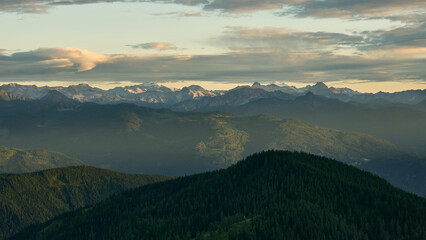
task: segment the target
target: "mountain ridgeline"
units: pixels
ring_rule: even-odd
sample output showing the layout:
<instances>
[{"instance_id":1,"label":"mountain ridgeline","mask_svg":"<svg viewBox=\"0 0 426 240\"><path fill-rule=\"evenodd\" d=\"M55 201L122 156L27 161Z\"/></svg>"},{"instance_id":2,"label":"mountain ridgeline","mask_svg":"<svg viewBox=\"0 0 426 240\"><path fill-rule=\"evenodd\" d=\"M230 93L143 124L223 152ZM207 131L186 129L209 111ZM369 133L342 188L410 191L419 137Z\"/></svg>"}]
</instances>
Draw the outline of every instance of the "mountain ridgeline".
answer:
<instances>
[{"instance_id":1,"label":"mountain ridgeline","mask_svg":"<svg viewBox=\"0 0 426 240\"><path fill-rule=\"evenodd\" d=\"M81 161L72 158L64 155L60 153L44 150L25 150L13 148L3 147L0 146L0 173L18 173L31 172L43 170L53 168L84 165Z\"/></svg>"},{"instance_id":2,"label":"mountain ridgeline","mask_svg":"<svg viewBox=\"0 0 426 240\"><path fill-rule=\"evenodd\" d=\"M395 188L380 178L342 163L322 157L304 153L283 151L268 151L252 155L227 169L184 177L169 181L145 186L116 195L92 207L65 214L45 223L30 227L10 239L35 239L93 239L100 240L115 239L290 239L294 240L305 239L331 240L336 239L401 239L419 240L426 239L426 200Z\"/></svg>"},{"instance_id":3,"label":"mountain ridgeline","mask_svg":"<svg viewBox=\"0 0 426 240\"><path fill-rule=\"evenodd\" d=\"M134 103L141 106L156 108L166 108L176 111L223 111L240 115L268 114L281 118L294 118L316 124L323 127L332 128L347 131L355 131L369 134L386 139L411 151L426 155L426 90L411 90L392 93L379 92L374 94L370 93L362 93L346 88L333 88L319 81L319 83L301 88L297 88L285 85L279 86L274 84L264 85L255 82L252 86L240 86L227 91L210 91L194 85L180 89L172 89L156 84L144 84L122 87L106 90L91 87L86 84L82 84L65 87L39 87L26 85L10 84L0 86L0 90L7 94L28 99L41 99L52 90L59 92L71 99L82 102L109 103ZM62 107L63 111L69 108Z\"/></svg>"},{"instance_id":4,"label":"mountain ridgeline","mask_svg":"<svg viewBox=\"0 0 426 240\"><path fill-rule=\"evenodd\" d=\"M276 98L265 98L255 100L243 105L237 106L222 106L215 109L242 116L250 116L260 114L266 114L280 118L294 118L316 124L323 127L332 128L347 131L353 131L371 134L386 139L411 151L426 155L426 111L421 109L422 105L409 106L388 104L382 105L367 105L352 103L347 103L334 99L327 98L309 93L291 100ZM197 111L210 111L210 108L200 109Z\"/></svg>"},{"instance_id":5,"label":"mountain ridgeline","mask_svg":"<svg viewBox=\"0 0 426 240\"><path fill-rule=\"evenodd\" d=\"M342 132L323 128L296 120L281 120L267 116L241 117L223 113L179 113L166 110L156 110L127 104L111 105L100 105L89 103L70 102L67 98L57 96L58 92L51 92L54 97L46 96L40 100L32 101L8 102L8 107L1 108L6 116L0 126L6 134L0 137L0 144L31 148L52 149L82 160L86 164L128 172L162 173L169 175L180 175L225 167L252 153L266 149L301 150L330 157L365 168L376 166L371 170L403 188L424 195L424 185L419 183L425 183L424 175L416 173L425 169L425 161L384 140L363 134ZM410 172L400 172L388 167L390 163L394 164L403 163L398 169L408 169ZM59 101L45 101L44 99L59 99Z\"/></svg>"},{"instance_id":6,"label":"mountain ridgeline","mask_svg":"<svg viewBox=\"0 0 426 240\"><path fill-rule=\"evenodd\" d=\"M85 166L72 167L52 169L33 173L11 174L0 174L0 239L4 239L33 224L45 222L62 213L99 202L112 194L117 193L126 189L138 187L142 185L153 183L170 179L170 177L155 175L143 175L127 174Z\"/></svg>"},{"instance_id":7,"label":"mountain ridgeline","mask_svg":"<svg viewBox=\"0 0 426 240\"><path fill-rule=\"evenodd\" d=\"M425 158L407 152L403 149L385 140L364 134L321 128L315 125L292 119L282 120L265 115L242 117L220 112L201 113L191 112L175 112L164 109L159 110L136 106L132 104L100 105L92 103L82 103L58 96L58 92L50 92L52 96L46 96L40 100L5 102L0 107L4 117L0 123L0 144L25 148L49 149L60 152L81 160L86 164L99 167L134 173L157 173L177 176L226 167L253 153L267 149L299 150L334 158L370 171L384 177L393 184L406 190L422 195L426 195L426 176L420 173L426 171Z\"/></svg>"},{"instance_id":8,"label":"mountain ridgeline","mask_svg":"<svg viewBox=\"0 0 426 240\"><path fill-rule=\"evenodd\" d=\"M228 99L234 98L233 104L240 104L238 96L242 93L251 91L256 93L249 96L245 95L242 101L266 97L272 97L280 94L295 97L304 95L309 92L329 98L338 99L345 102L352 102L372 104L394 103L398 103L414 105L426 100L426 90L411 90L392 93L381 92L375 93L361 93L348 88L341 88L329 87L321 81L314 85L307 85L306 87L298 88L292 86L284 85L279 86L275 84L263 85L257 82L250 86L246 85L236 87L228 91L210 91L196 85L187 86L180 89L173 89L154 83L112 88L114 89L104 90L84 84L73 85L66 87L38 87L34 85L22 85L13 83L0 86L0 90L18 97L35 100L41 98L47 94L49 90L55 90L60 92L69 98L84 102L107 103L121 103L125 102L154 107L168 107L189 101L206 98L210 98L216 101L215 97L226 95Z\"/></svg>"}]
</instances>

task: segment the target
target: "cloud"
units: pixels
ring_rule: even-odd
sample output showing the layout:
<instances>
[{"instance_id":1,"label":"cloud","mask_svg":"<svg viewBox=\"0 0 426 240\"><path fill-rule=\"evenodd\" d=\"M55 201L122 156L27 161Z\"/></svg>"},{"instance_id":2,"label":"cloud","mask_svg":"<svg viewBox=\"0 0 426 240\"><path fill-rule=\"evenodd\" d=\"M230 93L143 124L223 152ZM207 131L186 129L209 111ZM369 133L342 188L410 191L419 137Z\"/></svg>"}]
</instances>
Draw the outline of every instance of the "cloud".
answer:
<instances>
[{"instance_id":1,"label":"cloud","mask_svg":"<svg viewBox=\"0 0 426 240\"><path fill-rule=\"evenodd\" d=\"M175 50L178 48L174 45L169 43L163 42L151 42L149 43L145 43L133 45L126 45L128 46L135 49L140 49L155 50L162 51L171 50Z\"/></svg>"},{"instance_id":2,"label":"cloud","mask_svg":"<svg viewBox=\"0 0 426 240\"><path fill-rule=\"evenodd\" d=\"M324 1L304 1L298 4L291 5L293 8L287 13L299 16L308 16L322 18L336 17L343 18L391 18L400 15L411 15L416 12L426 13L426 2L421 0L408 0L404 1L394 0L326 0Z\"/></svg>"},{"instance_id":3,"label":"cloud","mask_svg":"<svg viewBox=\"0 0 426 240\"><path fill-rule=\"evenodd\" d=\"M266 27L262 28L228 27L221 39L224 42L231 45L231 49L238 50L238 49L247 51L263 51L280 50L295 51L317 49L324 49L348 47L358 45L363 43L364 39L362 35L350 35L337 33L321 32L304 32L283 28Z\"/></svg>"},{"instance_id":4,"label":"cloud","mask_svg":"<svg viewBox=\"0 0 426 240\"><path fill-rule=\"evenodd\" d=\"M0 2L0 11L7 12L31 13L46 13L47 11L50 7L48 4L49 1L39 0L3 0L1 1Z\"/></svg>"},{"instance_id":5,"label":"cloud","mask_svg":"<svg viewBox=\"0 0 426 240\"><path fill-rule=\"evenodd\" d=\"M207 2L203 0L0 0L0 11L7 12L30 13L45 13L51 8L56 6L67 5L78 5L98 3L126 2L145 2L172 3L192 6L197 5L207 4Z\"/></svg>"},{"instance_id":6,"label":"cloud","mask_svg":"<svg viewBox=\"0 0 426 240\"><path fill-rule=\"evenodd\" d=\"M368 35L368 40L372 46L395 46L418 47L426 47L426 23L421 24L417 24L407 25L403 27L396 28L388 31L382 30L367 32L363 33Z\"/></svg>"},{"instance_id":7,"label":"cloud","mask_svg":"<svg viewBox=\"0 0 426 240\"><path fill-rule=\"evenodd\" d=\"M200 17L203 15L199 12L194 12L192 13L184 13L183 16L188 17Z\"/></svg>"},{"instance_id":8,"label":"cloud","mask_svg":"<svg viewBox=\"0 0 426 240\"><path fill-rule=\"evenodd\" d=\"M12 54L7 54L11 51L0 51L0 80L8 80L12 79L31 80L39 79L44 81L48 79L63 80L98 81L166 82L183 80L229 82L246 82L255 81L272 82L277 81L304 82L357 80L380 81L396 81L417 80L426 83L426 38L426 23L421 24L412 24L388 30L370 31L348 34L325 32L305 32L282 28L265 27L261 28L227 27L218 41L223 46L229 46L230 50L227 54L193 55L172 54L168 52L152 54L102 54L76 48L42 48L31 51L16 51ZM160 50L177 49L173 44L153 42L139 44L130 46L136 48Z\"/></svg>"},{"instance_id":9,"label":"cloud","mask_svg":"<svg viewBox=\"0 0 426 240\"><path fill-rule=\"evenodd\" d=\"M282 15L293 15L301 17L307 17L328 18L332 17L343 18L386 18L411 22L421 19L426 19L426 1L422 0L318 0L216 0L4 0L0 2L0 11L8 11L26 13L44 13L51 7L58 5L87 4L90 3L115 2L147 2L170 3L194 6L201 6L206 10L218 10L226 12L237 13L253 12L263 10L269 10L274 9L279 11L282 10ZM198 12L187 16L198 16Z\"/></svg>"},{"instance_id":10,"label":"cloud","mask_svg":"<svg viewBox=\"0 0 426 240\"><path fill-rule=\"evenodd\" d=\"M229 12L238 13L255 12L253 11L264 10L277 9L286 4L291 4L299 2L298 0L266 0L262 1L250 0L232 0L228 1L224 0L215 0L209 4L205 5L205 9L212 10L221 10Z\"/></svg>"},{"instance_id":11,"label":"cloud","mask_svg":"<svg viewBox=\"0 0 426 240\"><path fill-rule=\"evenodd\" d=\"M81 72L88 71L96 67L97 63L103 63L109 61L111 57L101 54L82 49L67 47L62 48L42 48L26 52L18 52L10 55L0 54L0 74L27 73L35 73L70 72Z\"/></svg>"},{"instance_id":12,"label":"cloud","mask_svg":"<svg viewBox=\"0 0 426 240\"><path fill-rule=\"evenodd\" d=\"M412 24L386 31L382 30L366 32L361 33L365 35L365 44L359 47L359 50L375 56L386 57L397 57L401 59L408 58L426 58L426 23L421 24Z\"/></svg>"},{"instance_id":13,"label":"cloud","mask_svg":"<svg viewBox=\"0 0 426 240\"><path fill-rule=\"evenodd\" d=\"M270 82L279 81L303 82L357 80L382 81L402 81L411 80L426 81L426 71L424 64L426 57L420 58L408 58L402 59L398 57L374 56L366 54L344 54L327 50L307 49L296 51L234 52L218 55L164 55L140 54L124 54L106 55L73 48L45 48L32 51L15 53L11 55L0 55L0 81L22 80L41 81L53 80L74 81L101 81L166 82L184 80L244 83L252 81Z\"/></svg>"},{"instance_id":14,"label":"cloud","mask_svg":"<svg viewBox=\"0 0 426 240\"><path fill-rule=\"evenodd\" d=\"M230 46L231 50L239 52L264 52L283 51L297 53L308 53L312 51L323 51L324 53L345 56L353 56L360 55L377 58L384 57L393 57L402 59L411 58L426 58L426 23L421 24L413 24L388 30L367 31L358 33L347 34L324 32L304 32L283 28L276 28L270 27L258 28L228 27L220 39L220 42Z\"/></svg>"},{"instance_id":15,"label":"cloud","mask_svg":"<svg viewBox=\"0 0 426 240\"><path fill-rule=\"evenodd\" d=\"M201 17L202 15L202 13L200 12L190 12L176 11L172 11L174 12L157 13L151 15L158 16L169 16L186 17Z\"/></svg>"}]
</instances>

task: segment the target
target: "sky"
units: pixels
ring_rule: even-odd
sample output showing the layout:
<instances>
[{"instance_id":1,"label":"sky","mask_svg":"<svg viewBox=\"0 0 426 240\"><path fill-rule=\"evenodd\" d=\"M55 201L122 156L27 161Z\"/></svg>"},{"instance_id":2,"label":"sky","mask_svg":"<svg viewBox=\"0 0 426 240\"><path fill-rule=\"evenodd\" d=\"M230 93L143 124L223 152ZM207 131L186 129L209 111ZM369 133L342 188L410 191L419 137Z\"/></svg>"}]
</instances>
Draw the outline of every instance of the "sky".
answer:
<instances>
[{"instance_id":1,"label":"sky","mask_svg":"<svg viewBox=\"0 0 426 240\"><path fill-rule=\"evenodd\" d=\"M210 89L228 89L238 85L254 83L286 83L297 87L321 81L336 87L350 87L361 92L396 91L411 89L426 89L426 1L416 0L244 0L0 0L0 84L14 82L41 85L63 85L85 83L102 87L153 82L175 87L197 84Z\"/></svg>"}]
</instances>

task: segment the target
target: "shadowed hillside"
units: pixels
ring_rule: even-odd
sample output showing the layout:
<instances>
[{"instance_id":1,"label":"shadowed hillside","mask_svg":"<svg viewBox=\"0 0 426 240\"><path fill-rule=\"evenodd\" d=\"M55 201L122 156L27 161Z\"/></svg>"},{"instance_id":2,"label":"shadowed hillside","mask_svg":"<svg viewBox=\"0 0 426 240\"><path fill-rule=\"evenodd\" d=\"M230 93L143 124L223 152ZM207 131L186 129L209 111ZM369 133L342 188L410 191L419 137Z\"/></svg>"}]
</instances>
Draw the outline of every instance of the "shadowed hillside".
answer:
<instances>
[{"instance_id":1,"label":"shadowed hillside","mask_svg":"<svg viewBox=\"0 0 426 240\"><path fill-rule=\"evenodd\" d=\"M61 168L32 173L16 174L0 174L0 239L7 237L30 225L46 221L62 213L92 204L100 201L113 194L129 188L134 188L139 186L169 179L170 177L155 175L137 175L127 174L85 166L75 167Z\"/></svg>"},{"instance_id":2,"label":"shadowed hillside","mask_svg":"<svg viewBox=\"0 0 426 240\"><path fill-rule=\"evenodd\" d=\"M251 156L228 169L180 178L166 182L146 186L120 194L100 203L89 209L84 209L60 216L51 221L28 229L11 239L181 239L346 239L426 239L426 200L395 188L380 178L333 160L304 153L276 151L269 151Z\"/></svg>"}]
</instances>

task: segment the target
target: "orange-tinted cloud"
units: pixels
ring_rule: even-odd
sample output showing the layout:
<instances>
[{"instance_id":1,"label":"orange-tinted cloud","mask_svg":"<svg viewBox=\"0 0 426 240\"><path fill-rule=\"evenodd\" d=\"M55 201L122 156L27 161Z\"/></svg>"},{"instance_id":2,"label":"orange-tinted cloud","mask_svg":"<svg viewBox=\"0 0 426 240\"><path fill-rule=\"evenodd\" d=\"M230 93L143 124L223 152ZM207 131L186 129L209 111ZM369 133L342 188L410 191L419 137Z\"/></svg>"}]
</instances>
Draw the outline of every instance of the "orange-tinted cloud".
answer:
<instances>
[{"instance_id":1,"label":"orange-tinted cloud","mask_svg":"<svg viewBox=\"0 0 426 240\"><path fill-rule=\"evenodd\" d=\"M192 56L182 55L123 54L107 55L72 48L68 49L55 48L53 49L41 49L9 55L0 55L0 81L6 81L11 79L32 80L30 81L53 79L84 81L114 81L161 82L186 80L201 81L232 82L236 83L243 82L264 81L268 82L279 81L298 81L302 82L331 81L338 81L348 79L376 81L400 81L409 80L426 81L426 70L424 66L425 58L413 58L383 57L379 56L373 57L361 55L340 55L324 50L318 50L294 52L286 51L256 52L235 52L219 55L196 55Z\"/></svg>"},{"instance_id":2,"label":"orange-tinted cloud","mask_svg":"<svg viewBox=\"0 0 426 240\"><path fill-rule=\"evenodd\" d=\"M31 51L23 51L7 55L8 51L0 52L0 79L20 78L43 79L56 77L78 79L83 78L87 81L103 80L163 82L184 80L230 82L270 81L300 81L304 82L329 81L338 81L349 79L375 81L402 81L407 80L426 81L426 69L424 65L426 58L425 29L423 24L415 24L384 31L375 31L347 34L320 32L305 32L279 28L260 28L228 27L219 41L230 47L230 51L225 54L199 55L185 55L164 51L177 48L173 45L159 42L141 44L140 48L158 50L158 53L132 54L120 54L108 55L75 48L42 48Z\"/></svg>"},{"instance_id":3,"label":"orange-tinted cloud","mask_svg":"<svg viewBox=\"0 0 426 240\"><path fill-rule=\"evenodd\" d=\"M40 48L32 51L24 52L18 52L11 55L0 55L0 60L7 64L0 69L0 73L11 72L30 72L33 70L37 72L50 72L69 71L84 72L93 69L97 64L106 62L110 60L109 56L97 53L91 52L87 50L69 47L58 48Z\"/></svg>"}]
</instances>

